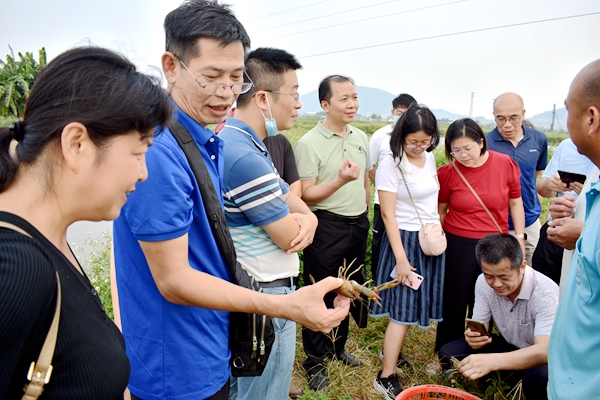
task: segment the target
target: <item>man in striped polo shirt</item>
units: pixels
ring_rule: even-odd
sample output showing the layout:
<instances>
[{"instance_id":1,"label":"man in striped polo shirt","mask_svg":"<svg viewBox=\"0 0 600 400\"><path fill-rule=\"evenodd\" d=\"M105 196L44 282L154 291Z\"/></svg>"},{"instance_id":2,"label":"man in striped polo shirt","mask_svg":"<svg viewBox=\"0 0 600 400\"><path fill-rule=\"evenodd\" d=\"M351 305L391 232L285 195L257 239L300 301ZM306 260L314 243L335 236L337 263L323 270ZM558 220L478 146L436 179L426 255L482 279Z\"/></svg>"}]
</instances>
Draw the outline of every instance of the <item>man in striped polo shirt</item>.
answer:
<instances>
[{"instance_id":1,"label":"man in striped polo shirt","mask_svg":"<svg viewBox=\"0 0 600 400\"><path fill-rule=\"evenodd\" d=\"M265 293L283 295L295 290L295 280L299 272L299 260L297 252L311 243L317 226L317 219L301 199L288 190L287 185L280 177L262 140L269 135L276 135L279 130L286 130L291 128L301 107L298 91L298 80L296 72L301 66L294 56L282 50L269 48L258 48L249 54L246 63L247 74L254 83L254 88L238 97L235 118L228 118L218 137L224 141L224 181L223 185L225 213L239 261L249 274L257 280ZM232 378L231 399L237 394L239 400L248 399L280 399L288 397L295 353L296 324L292 321L280 318L274 318L276 338L266 369L260 377Z\"/></svg>"}]
</instances>

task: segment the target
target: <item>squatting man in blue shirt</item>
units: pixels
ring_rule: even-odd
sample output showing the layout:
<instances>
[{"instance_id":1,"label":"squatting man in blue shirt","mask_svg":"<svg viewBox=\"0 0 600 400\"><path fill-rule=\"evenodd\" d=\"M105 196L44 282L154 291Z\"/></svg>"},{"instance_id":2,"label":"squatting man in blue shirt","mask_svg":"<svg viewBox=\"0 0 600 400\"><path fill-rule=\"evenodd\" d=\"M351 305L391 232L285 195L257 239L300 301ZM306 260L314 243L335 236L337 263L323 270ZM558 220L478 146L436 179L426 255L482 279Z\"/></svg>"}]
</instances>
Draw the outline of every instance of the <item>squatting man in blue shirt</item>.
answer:
<instances>
[{"instance_id":1,"label":"squatting man in blue shirt","mask_svg":"<svg viewBox=\"0 0 600 400\"><path fill-rule=\"evenodd\" d=\"M538 399L546 399L546 388L548 380L548 345L558 303L559 290L557 284L549 278L526 265L520 243L514 236L506 234L492 234L481 239L476 246L476 256L483 273L478 277L475 290L475 303L472 320L483 322L487 333L491 330L490 322L492 318L499 334L484 335L469 328L464 333L465 338L448 343L441 348L439 354L440 359L447 368L454 367L467 378L472 379L482 378L495 371L501 371L501 377L513 386L522 378L525 397L529 400ZM461 361L453 365L451 356Z\"/></svg>"}]
</instances>

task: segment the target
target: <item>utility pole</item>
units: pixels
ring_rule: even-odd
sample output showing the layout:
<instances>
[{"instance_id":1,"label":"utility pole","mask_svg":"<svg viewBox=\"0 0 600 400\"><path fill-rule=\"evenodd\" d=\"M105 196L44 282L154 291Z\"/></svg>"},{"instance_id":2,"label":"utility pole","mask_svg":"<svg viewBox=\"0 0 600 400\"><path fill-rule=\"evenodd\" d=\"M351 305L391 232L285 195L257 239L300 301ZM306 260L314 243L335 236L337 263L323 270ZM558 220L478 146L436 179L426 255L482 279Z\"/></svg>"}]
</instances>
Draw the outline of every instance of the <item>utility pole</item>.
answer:
<instances>
[{"instance_id":1,"label":"utility pole","mask_svg":"<svg viewBox=\"0 0 600 400\"><path fill-rule=\"evenodd\" d=\"M471 99L469 113L469 118L473 118L473 106L474 96L474 92L471 92Z\"/></svg>"},{"instance_id":2,"label":"utility pole","mask_svg":"<svg viewBox=\"0 0 600 400\"><path fill-rule=\"evenodd\" d=\"M554 123L556 116L556 105L554 102L553 109L552 120L550 130L553 131L554 131Z\"/></svg>"}]
</instances>

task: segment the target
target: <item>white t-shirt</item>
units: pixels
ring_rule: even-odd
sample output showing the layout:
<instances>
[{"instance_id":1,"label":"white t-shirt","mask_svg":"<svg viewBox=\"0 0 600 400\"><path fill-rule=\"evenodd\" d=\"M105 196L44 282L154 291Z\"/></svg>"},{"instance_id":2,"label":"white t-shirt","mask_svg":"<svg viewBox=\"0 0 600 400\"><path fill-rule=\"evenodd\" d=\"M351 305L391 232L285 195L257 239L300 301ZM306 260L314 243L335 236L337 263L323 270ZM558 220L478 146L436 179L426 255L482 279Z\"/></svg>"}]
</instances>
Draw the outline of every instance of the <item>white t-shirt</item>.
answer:
<instances>
[{"instance_id":1,"label":"white t-shirt","mask_svg":"<svg viewBox=\"0 0 600 400\"><path fill-rule=\"evenodd\" d=\"M506 296L498 296L487 283L484 275L480 274L476 282L473 319L486 323L493 319L499 332L507 342L521 349L534 345L534 336L550 336L558 304L558 286L551 279L527 266L525 272L519 293L514 303Z\"/></svg>"},{"instance_id":2,"label":"white t-shirt","mask_svg":"<svg viewBox=\"0 0 600 400\"><path fill-rule=\"evenodd\" d=\"M426 160L424 167L419 168L410 163L406 155L402 157L401 166L411 194L423 223L435 223L439 224L438 203L439 184L437 178L437 174L435 158L431 152L425 152ZM399 229L410 231L418 231L421 226L413 205L407 192L406 187L397 166L398 160L389 155L380 162L376 172L376 187L378 191L395 192L397 196L395 216Z\"/></svg>"},{"instance_id":3,"label":"white t-shirt","mask_svg":"<svg viewBox=\"0 0 600 400\"><path fill-rule=\"evenodd\" d=\"M575 201L575 208L574 219L584 222L586 214L586 194L590 189L600 178L600 169L594 165L592 169L588 172L586 180L582 189L581 194ZM570 268L572 261L574 250L567 250L565 249L563 253L560 284L560 293L562 296L562 290L564 289Z\"/></svg>"},{"instance_id":4,"label":"white t-shirt","mask_svg":"<svg viewBox=\"0 0 600 400\"><path fill-rule=\"evenodd\" d=\"M579 153L575 145L570 138L569 138L562 141L557 147L541 178L549 179L558 172L558 170L586 175L591 171L594 165L588 157ZM575 191L569 191L556 193L558 197L564 196L566 194L570 194L577 198L578 196ZM549 214L548 219L549 221L551 219Z\"/></svg>"},{"instance_id":5,"label":"white t-shirt","mask_svg":"<svg viewBox=\"0 0 600 400\"><path fill-rule=\"evenodd\" d=\"M391 124L383 127L374 132L370 140L370 148L371 162L373 166L380 164L385 157L391 154L390 145L391 134L393 127ZM377 192L376 190L374 197L374 203L379 205L379 201Z\"/></svg>"}]
</instances>

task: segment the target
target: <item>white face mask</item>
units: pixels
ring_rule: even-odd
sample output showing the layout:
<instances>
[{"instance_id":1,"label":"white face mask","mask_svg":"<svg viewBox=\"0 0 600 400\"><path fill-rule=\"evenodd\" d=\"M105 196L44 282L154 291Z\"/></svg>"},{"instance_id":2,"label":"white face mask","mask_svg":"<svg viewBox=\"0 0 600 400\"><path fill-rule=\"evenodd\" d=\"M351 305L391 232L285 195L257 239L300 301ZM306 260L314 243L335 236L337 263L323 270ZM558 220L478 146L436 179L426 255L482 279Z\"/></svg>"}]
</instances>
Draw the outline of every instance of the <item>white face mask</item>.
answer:
<instances>
[{"instance_id":1,"label":"white face mask","mask_svg":"<svg viewBox=\"0 0 600 400\"><path fill-rule=\"evenodd\" d=\"M265 95L267 103L269 113L271 118L267 118L261 108L260 110L265 120L265 125L268 138L269 137L276 136L278 133L277 123L275 118L273 118L268 98L268 95Z\"/></svg>"},{"instance_id":2,"label":"white face mask","mask_svg":"<svg viewBox=\"0 0 600 400\"><path fill-rule=\"evenodd\" d=\"M393 121L392 125L396 125L400 118L400 116L393 116Z\"/></svg>"}]
</instances>

